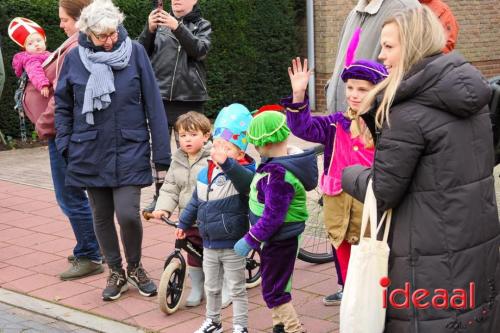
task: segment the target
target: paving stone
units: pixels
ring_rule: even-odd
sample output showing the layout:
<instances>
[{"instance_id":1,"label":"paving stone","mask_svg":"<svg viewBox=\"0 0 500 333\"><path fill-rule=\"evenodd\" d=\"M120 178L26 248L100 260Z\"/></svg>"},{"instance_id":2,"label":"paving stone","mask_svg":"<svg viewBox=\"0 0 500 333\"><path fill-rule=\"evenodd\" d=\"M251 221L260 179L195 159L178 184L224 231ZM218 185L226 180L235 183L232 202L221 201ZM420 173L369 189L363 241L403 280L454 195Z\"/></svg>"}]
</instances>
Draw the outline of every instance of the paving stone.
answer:
<instances>
[{"instance_id":1,"label":"paving stone","mask_svg":"<svg viewBox=\"0 0 500 333\"><path fill-rule=\"evenodd\" d=\"M30 321L25 321L20 323L20 325L22 325L34 331L41 332L42 332L46 331L51 323L39 323L35 321L29 320Z\"/></svg>"},{"instance_id":2,"label":"paving stone","mask_svg":"<svg viewBox=\"0 0 500 333\"><path fill-rule=\"evenodd\" d=\"M20 308L14 307L0 303L0 333L10 332L23 333L27 332L38 333L66 333L70 332L89 333L96 333L95 331L83 328L57 319L37 314Z\"/></svg>"},{"instance_id":3,"label":"paving stone","mask_svg":"<svg viewBox=\"0 0 500 333\"><path fill-rule=\"evenodd\" d=\"M95 333L95 331L84 328L77 328L74 330L70 332L72 333Z\"/></svg>"},{"instance_id":4,"label":"paving stone","mask_svg":"<svg viewBox=\"0 0 500 333\"><path fill-rule=\"evenodd\" d=\"M49 324L46 326L65 332L69 332L74 330L79 327L62 321L58 321Z\"/></svg>"},{"instance_id":5,"label":"paving stone","mask_svg":"<svg viewBox=\"0 0 500 333\"><path fill-rule=\"evenodd\" d=\"M12 306L7 304L1 303L0 301L0 319L2 314L1 310L2 311L5 311L12 308Z\"/></svg>"},{"instance_id":6,"label":"paving stone","mask_svg":"<svg viewBox=\"0 0 500 333\"><path fill-rule=\"evenodd\" d=\"M14 331L17 332L21 331L26 328L26 327L20 324L12 323L12 322L7 324L2 327L2 331L0 332L4 332L6 333L10 331Z\"/></svg>"}]
</instances>

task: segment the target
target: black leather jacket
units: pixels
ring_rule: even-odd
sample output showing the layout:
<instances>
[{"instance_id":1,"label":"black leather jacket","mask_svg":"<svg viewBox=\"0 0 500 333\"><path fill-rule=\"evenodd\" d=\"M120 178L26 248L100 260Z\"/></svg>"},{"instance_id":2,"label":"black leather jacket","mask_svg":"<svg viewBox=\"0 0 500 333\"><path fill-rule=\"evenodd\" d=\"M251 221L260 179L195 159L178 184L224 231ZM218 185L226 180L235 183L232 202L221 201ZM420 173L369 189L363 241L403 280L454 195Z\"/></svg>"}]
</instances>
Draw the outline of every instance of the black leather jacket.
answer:
<instances>
[{"instance_id":1,"label":"black leather jacket","mask_svg":"<svg viewBox=\"0 0 500 333\"><path fill-rule=\"evenodd\" d=\"M137 40L144 46L150 58L163 100L174 101L208 101L208 96L206 80L206 72L204 62L211 45L210 36L212 31L210 22L202 18L199 6L195 5L194 10L180 20L178 28L174 31L162 26L153 33L150 33L147 25Z\"/></svg>"}]
</instances>

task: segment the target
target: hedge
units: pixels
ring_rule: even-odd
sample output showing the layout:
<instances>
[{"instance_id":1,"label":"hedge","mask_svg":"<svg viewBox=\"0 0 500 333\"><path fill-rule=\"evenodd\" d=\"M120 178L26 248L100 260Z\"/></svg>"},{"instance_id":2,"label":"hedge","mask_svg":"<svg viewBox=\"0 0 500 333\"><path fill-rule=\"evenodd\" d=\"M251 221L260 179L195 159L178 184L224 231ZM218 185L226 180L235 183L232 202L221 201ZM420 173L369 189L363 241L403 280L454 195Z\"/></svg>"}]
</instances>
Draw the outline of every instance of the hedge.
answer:
<instances>
[{"instance_id":1,"label":"hedge","mask_svg":"<svg viewBox=\"0 0 500 333\"><path fill-rule=\"evenodd\" d=\"M296 26L296 13L304 7L301 0L200 0L203 16L211 22L213 31L212 48L207 59L208 85L210 100L206 106L206 114L213 117L224 106L234 102L244 103L250 109L255 109L264 104L277 102L279 98L289 93L290 86L286 69L298 49ZM17 115L13 110L13 95L18 84L11 67L12 56L20 50L7 36L7 27L11 19L17 16L27 17L37 22L46 30L49 50L54 50L67 38L59 27L57 0L0 0L0 20L3 56L6 72L6 79L3 96L0 101L0 130L6 135L19 137L19 128ZM113 0L126 15L125 25L132 39L137 37L145 25L147 17L156 0ZM169 2L165 1L165 9L170 8Z\"/></svg>"}]
</instances>

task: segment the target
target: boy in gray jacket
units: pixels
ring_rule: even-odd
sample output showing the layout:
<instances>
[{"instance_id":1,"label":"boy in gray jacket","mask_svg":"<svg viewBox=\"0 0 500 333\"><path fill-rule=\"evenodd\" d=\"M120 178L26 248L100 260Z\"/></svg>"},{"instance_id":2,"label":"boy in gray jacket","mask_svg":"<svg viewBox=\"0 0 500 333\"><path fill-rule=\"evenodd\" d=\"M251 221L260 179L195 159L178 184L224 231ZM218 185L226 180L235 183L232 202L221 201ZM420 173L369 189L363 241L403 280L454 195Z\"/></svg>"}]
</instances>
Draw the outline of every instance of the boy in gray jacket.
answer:
<instances>
[{"instance_id":1,"label":"boy in gray jacket","mask_svg":"<svg viewBox=\"0 0 500 333\"><path fill-rule=\"evenodd\" d=\"M156 203L155 210L151 213L158 219L164 216L170 217L170 216L178 206L180 215L190 200L196 184L197 175L203 168L207 167L212 145L208 142L211 132L211 125L209 119L201 113L192 111L180 116L176 122L174 128L178 135L180 147L173 155L171 164L159 193L158 199ZM203 297L203 289L204 277L202 269L202 263L192 256L188 254L188 274L191 279L191 291L186 301L186 306L192 307L200 304ZM192 242L201 246L202 241L197 227L195 224L185 232Z\"/></svg>"}]
</instances>

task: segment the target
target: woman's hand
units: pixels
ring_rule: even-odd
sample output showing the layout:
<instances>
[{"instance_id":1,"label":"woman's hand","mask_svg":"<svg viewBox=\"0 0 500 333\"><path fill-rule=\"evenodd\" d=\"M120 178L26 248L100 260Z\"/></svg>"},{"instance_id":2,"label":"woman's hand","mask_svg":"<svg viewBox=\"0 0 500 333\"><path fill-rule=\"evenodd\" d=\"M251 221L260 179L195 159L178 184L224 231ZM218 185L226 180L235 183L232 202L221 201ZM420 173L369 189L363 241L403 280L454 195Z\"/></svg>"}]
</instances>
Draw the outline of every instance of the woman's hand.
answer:
<instances>
[{"instance_id":1,"label":"woman's hand","mask_svg":"<svg viewBox=\"0 0 500 333\"><path fill-rule=\"evenodd\" d=\"M178 28L179 24L179 23L175 17L164 11L162 12L163 16L162 17L164 25L170 29L170 30L174 31Z\"/></svg>"},{"instance_id":2,"label":"woman's hand","mask_svg":"<svg viewBox=\"0 0 500 333\"><path fill-rule=\"evenodd\" d=\"M179 228L178 227L175 231L175 235L177 239L184 239L186 236L185 231Z\"/></svg>"},{"instance_id":3,"label":"woman's hand","mask_svg":"<svg viewBox=\"0 0 500 333\"><path fill-rule=\"evenodd\" d=\"M149 14L148 19L148 28L151 33L155 32L158 26L157 20L158 16L157 17L158 9L155 9Z\"/></svg>"},{"instance_id":4,"label":"woman's hand","mask_svg":"<svg viewBox=\"0 0 500 333\"><path fill-rule=\"evenodd\" d=\"M148 18L148 27L150 32L152 33L157 30L158 26L165 26L172 30L176 30L179 24L177 20L167 12L159 9L154 9L150 14Z\"/></svg>"},{"instance_id":5,"label":"woman's hand","mask_svg":"<svg viewBox=\"0 0 500 333\"><path fill-rule=\"evenodd\" d=\"M293 99L292 103L299 103L304 101L306 91L309 79L311 74L311 70L308 70L308 62L305 58L303 65L299 56L297 58L292 60L292 67L288 67L288 72L292 88Z\"/></svg>"}]
</instances>

